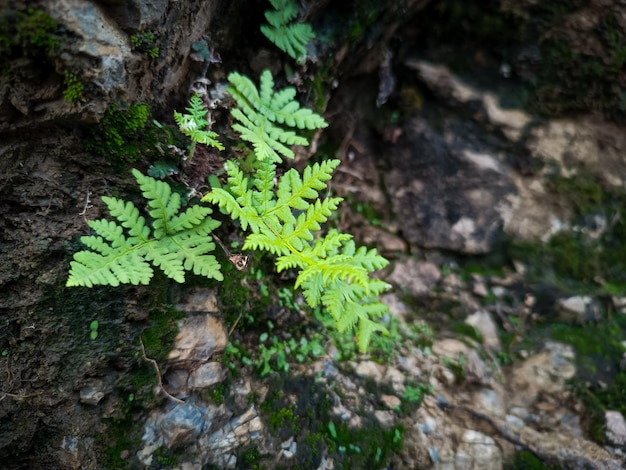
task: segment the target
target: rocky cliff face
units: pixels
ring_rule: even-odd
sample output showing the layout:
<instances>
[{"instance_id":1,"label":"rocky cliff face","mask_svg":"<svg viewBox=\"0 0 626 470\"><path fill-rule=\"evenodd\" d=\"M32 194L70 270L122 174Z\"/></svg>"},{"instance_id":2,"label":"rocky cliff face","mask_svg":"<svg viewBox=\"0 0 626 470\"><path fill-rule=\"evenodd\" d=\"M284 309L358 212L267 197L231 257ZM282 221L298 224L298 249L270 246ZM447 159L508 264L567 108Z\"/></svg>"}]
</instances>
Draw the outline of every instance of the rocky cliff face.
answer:
<instances>
[{"instance_id":1,"label":"rocky cliff face","mask_svg":"<svg viewBox=\"0 0 626 470\"><path fill-rule=\"evenodd\" d=\"M616 468L625 439L618 399L609 411L588 413L565 383L580 376L595 387L621 380L619 333L611 313L623 310L625 289L623 235L626 137L619 94L624 84L624 8L621 2L492 2L488 13L481 2L430 1L356 2L302 1L299 12L319 33L310 62L293 64L258 32L269 3L259 1L57 0L38 3L9 1L0 15L0 365L0 460L10 468L102 468L146 466L245 468L262 458L267 467L297 463L312 468L337 468L348 461L391 462L399 468L499 468L514 458L517 447L565 468ZM158 279L150 288L69 290L64 287L68 262L90 220L105 214L98 196L132 192L126 177L129 165L146 167L181 145L170 125L173 109L182 109L193 88L217 101L216 126L229 129L222 82L233 69L257 76L264 67L288 79L332 124L314 143L337 153L344 163L332 186L350 205L338 222L392 259L394 267L384 275L395 289L386 299L399 326L392 341L368 357L355 357L326 337L322 356L300 365L286 329L266 365L282 354L293 365L267 380L226 345L227 338L260 350L258 331L226 333L220 317L243 307L278 325L304 321L296 300L290 307L262 298L259 280L231 277L229 287L179 290ZM607 334L607 351L588 354L551 338L523 344L530 329L554 319ZM506 266L502 276L462 271L466 257L487 257L496 253ZM205 150L178 180L206 181L206 168L220 168L220 160ZM164 389L158 387L148 355L162 367ZM425 320L438 326L440 336L424 338ZM610 432L594 443L587 436L606 425ZM561 330L560 340L580 337ZM177 302L177 313L163 307ZM576 450L560 452L574 441ZM163 390L186 404L169 400Z\"/></svg>"}]
</instances>

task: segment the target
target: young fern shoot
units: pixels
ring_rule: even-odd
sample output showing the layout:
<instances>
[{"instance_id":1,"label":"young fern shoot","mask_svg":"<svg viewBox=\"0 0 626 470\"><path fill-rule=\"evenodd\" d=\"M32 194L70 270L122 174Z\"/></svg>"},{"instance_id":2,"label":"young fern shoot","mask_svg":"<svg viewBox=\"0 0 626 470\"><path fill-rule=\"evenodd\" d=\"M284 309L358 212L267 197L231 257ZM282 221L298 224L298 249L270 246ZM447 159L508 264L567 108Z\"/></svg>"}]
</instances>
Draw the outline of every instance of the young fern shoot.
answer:
<instances>
[{"instance_id":1,"label":"young fern shoot","mask_svg":"<svg viewBox=\"0 0 626 470\"><path fill-rule=\"evenodd\" d=\"M307 53L306 46L315 36L311 26L307 23L297 23L291 22L297 17L298 13L297 5L295 0L269 0L275 10L269 10L265 12L265 16L269 24L260 27L262 33L281 50L300 63L304 63Z\"/></svg>"},{"instance_id":2,"label":"young fern shoot","mask_svg":"<svg viewBox=\"0 0 626 470\"><path fill-rule=\"evenodd\" d=\"M342 199L334 197L321 200L318 193L325 189L334 169L340 164L339 160L330 160L307 167L302 176L294 169L287 171L275 184L276 166L272 161L265 160L260 163L255 175L248 180L234 162L227 162L228 188L216 188L203 197L203 201L217 204L233 218L239 220L243 229L251 231L244 244L243 249L266 250L277 256L276 265L279 272L293 267L299 271L295 285L302 288L305 299L311 307L324 306L333 318L339 331L346 334L356 328L358 346L362 352L366 351L372 335L375 331L386 333L386 328L377 320L389 310L379 300L377 296L389 287L385 282L369 277L372 272L387 265L388 261L372 250L362 247L357 249L351 235L332 230L325 236L317 238L313 235L337 208Z\"/></svg>"},{"instance_id":3,"label":"young fern shoot","mask_svg":"<svg viewBox=\"0 0 626 470\"><path fill-rule=\"evenodd\" d=\"M174 111L174 117L175 121L182 133L191 138L191 145L188 156L189 162L193 157L196 144L199 143L211 146L224 151L224 146L217 140L218 134L208 128L212 123L207 120L208 111L205 107L200 97L196 93L191 97L189 107L185 109L188 112L184 114Z\"/></svg>"},{"instance_id":4,"label":"young fern shoot","mask_svg":"<svg viewBox=\"0 0 626 470\"><path fill-rule=\"evenodd\" d=\"M260 86L258 90L253 82L249 78L235 72L229 74L228 78L230 85L227 89L238 105L230 111L237 122L231 126L241 134L241 138L251 143L254 149L257 159L261 161L268 159L277 163L281 163L283 157L293 159L295 154L289 145L309 145L308 140L304 137L297 135L293 128L310 130L324 128L328 125L322 117L307 108L301 108L299 103L295 99L296 91L294 87L288 87L278 91L274 92L274 80L269 70L263 70L260 79Z\"/></svg>"},{"instance_id":5,"label":"young fern shoot","mask_svg":"<svg viewBox=\"0 0 626 470\"><path fill-rule=\"evenodd\" d=\"M91 287L95 285L148 284L153 276L153 270L150 263L159 268L169 277L180 283L185 281L185 270L217 280L224 280L219 264L211 252L216 248L209 235L220 223L209 216L212 209L195 204L180 214L181 202L180 197L168 184L145 175L134 168L133 173L148 203L148 212L152 220L152 229L146 224L146 220L132 203L111 197L102 197L110 213L118 222L101 219L87 222L97 235L81 236L81 242L91 249L75 252L66 286L80 286Z\"/></svg>"}]
</instances>

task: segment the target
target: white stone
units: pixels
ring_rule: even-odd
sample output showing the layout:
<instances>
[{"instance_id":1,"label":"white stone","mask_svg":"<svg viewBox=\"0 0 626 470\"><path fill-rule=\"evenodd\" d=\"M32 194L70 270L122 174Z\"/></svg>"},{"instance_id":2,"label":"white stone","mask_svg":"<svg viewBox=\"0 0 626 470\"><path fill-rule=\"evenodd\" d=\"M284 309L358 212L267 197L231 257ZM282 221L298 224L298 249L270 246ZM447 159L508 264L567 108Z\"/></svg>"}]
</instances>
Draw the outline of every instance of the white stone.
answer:
<instances>
[{"instance_id":1,"label":"white stone","mask_svg":"<svg viewBox=\"0 0 626 470\"><path fill-rule=\"evenodd\" d=\"M626 447L626 421L621 413L616 411L605 411L605 420L606 424L605 435L608 442L612 445L618 447Z\"/></svg>"},{"instance_id":2,"label":"white stone","mask_svg":"<svg viewBox=\"0 0 626 470\"><path fill-rule=\"evenodd\" d=\"M372 361L363 361L358 364L356 368L355 372L358 376L372 379L377 382L381 381L383 377L382 366Z\"/></svg>"},{"instance_id":3,"label":"white stone","mask_svg":"<svg viewBox=\"0 0 626 470\"><path fill-rule=\"evenodd\" d=\"M468 317L464 322L476 328L481 333L483 340L483 345L487 348L496 351L501 351L501 346L498 334L498 328L491 315L491 314L483 310L479 310Z\"/></svg>"},{"instance_id":4,"label":"white stone","mask_svg":"<svg viewBox=\"0 0 626 470\"><path fill-rule=\"evenodd\" d=\"M502 453L500 449L492 438L479 432L472 430L466 430L461 438L461 442L457 449L455 464L455 469L482 470L501 470L503 465L502 457Z\"/></svg>"}]
</instances>

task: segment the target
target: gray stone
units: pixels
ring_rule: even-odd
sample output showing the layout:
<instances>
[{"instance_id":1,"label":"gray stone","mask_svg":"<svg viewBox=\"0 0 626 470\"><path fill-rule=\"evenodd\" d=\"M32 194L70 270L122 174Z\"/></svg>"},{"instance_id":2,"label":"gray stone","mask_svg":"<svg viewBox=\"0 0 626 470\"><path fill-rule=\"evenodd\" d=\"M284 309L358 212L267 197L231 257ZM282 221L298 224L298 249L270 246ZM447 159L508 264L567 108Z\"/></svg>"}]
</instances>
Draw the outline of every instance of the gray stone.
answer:
<instances>
[{"instance_id":1,"label":"gray stone","mask_svg":"<svg viewBox=\"0 0 626 470\"><path fill-rule=\"evenodd\" d=\"M210 362L203 364L191 373L188 383L189 387L193 389L199 389L209 387L224 380L225 374L221 363L217 362Z\"/></svg>"},{"instance_id":2,"label":"gray stone","mask_svg":"<svg viewBox=\"0 0 626 470\"><path fill-rule=\"evenodd\" d=\"M95 406L104 398L105 394L105 390L104 381L95 379L91 381L82 388L79 393L81 403Z\"/></svg>"},{"instance_id":3,"label":"gray stone","mask_svg":"<svg viewBox=\"0 0 626 470\"><path fill-rule=\"evenodd\" d=\"M214 317L209 315L200 315L202 316L186 317L178 322L179 331L175 339L175 343L173 348L168 355L168 360L172 362L193 361L206 362L215 354L223 351L227 343L226 332L222 323Z\"/></svg>"},{"instance_id":4,"label":"gray stone","mask_svg":"<svg viewBox=\"0 0 626 470\"><path fill-rule=\"evenodd\" d=\"M439 281L441 278L441 273L437 265L431 262L418 261L412 258L396 262L393 271L386 280L393 283L408 291L412 296L422 296L428 294Z\"/></svg>"},{"instance_id":5,"label":"gray stone","mask_svg":"<svg viewBox=\"0 0 626 470\"><path fill-rule=\"evenodd\" d=\"M605 411L605 435L609 444L616 447L626 448L626 421L621 413L617 411Z\"/></svg>"},{"instance_id":6,"label":"gray stone","mask_svg":"<svg viewBox=\"0 0 626 470\"><path fill-rule=\"evenodd\" d=\"M479 412L491 417L504 417L506 412L505 400L504 399L503 394L493 389L484 388L472 394L472 406Z\"/></svg>"},{"instance_id":7,"label":"gray stone","mask_svg":"<svg viewBox=\"0 0 626 470\"><path fill-rule=\"evenodd\" d=\"M492 250L500 235L504 221L501 215L502 207L507 205L507 195L514 190L509 174L500 172L500 156L494 154L493 148L475 139L464 141L462 136L480 135L480 131L468 122L445 122L443 131L437 131L422 118L414 118L405 125L403 136L396 145L389 148L395 166L385 177L386 186L394 189L391 200L403 233L408 242L419 247L444 249L469 254L483 254ZM472 128L456 129L460 125Z\"/></svg>"},{"instance_id":8,"label":"gray stone","mask_svg":"<svg viewBox=\"0 0 626 470\"><path fill-rule=\"evenodd\" d=\"M169 448L176 448L190 443L194 441L199 437L206 425L205 414L199 407L189 403L176 405L159 419L157 427L163 439L163 445Z\"/></svg>"}]
</instances>

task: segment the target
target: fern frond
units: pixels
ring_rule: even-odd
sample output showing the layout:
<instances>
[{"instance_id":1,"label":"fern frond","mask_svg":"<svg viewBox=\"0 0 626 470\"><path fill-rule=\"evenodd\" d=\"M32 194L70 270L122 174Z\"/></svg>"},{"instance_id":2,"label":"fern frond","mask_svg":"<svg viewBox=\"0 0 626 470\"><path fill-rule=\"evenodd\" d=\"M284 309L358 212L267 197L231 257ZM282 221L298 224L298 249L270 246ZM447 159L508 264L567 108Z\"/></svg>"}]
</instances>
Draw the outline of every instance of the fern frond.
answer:
<instances>
[{"instance_id":1,"label":"fern frond","mask_svg":"<svg viewBox=\"0 0 626 470\"><path fill-rule=\"evenodd\" d=\"M172 243L175 245L176 251L183 260L183 266L185 270L192 271L194 274L215 279L219 281L223 281L223 276L220 270L220 266L214 255L206 253L212 252L215 248L215 244L205 234L201 234L190 232L178 233L172 237Z\"/></svg>"},{"instance_id":2,"label":"fern frond","mask_svg":"<svg viewBox=\"0 0 626 470\"><path fill-rule=\"evenodd\" d=\"M371 320L365 316L360 316L358 325L357 334L357 344L360 350L363 352L367 351L371 338L372 334L376 332L380 332L384 335L388 335L389 333L387 329L380 323Z\"/></svg>"},{"instance_id":3,"label":"fern frond","mask_svg":"<svg viewBox=\"0 0 626 470\"><path fill-rule=\"evenodd\" d=\"M339 232L335 229L331 229L325 237L318 239L312 247L312 255L319 258L326 258L338 253L338 248L342 246L343 242L352 239L352 235Z\"/></svg>"},{"instance_id":4,"label":"fern frond","mask_svg":"<svg viewBox=\"0 0 626 470\"><path fill-rule=\"evenodd\" d=\"M286 255L290 253L288 246L284 242L281 238L276 236L271 232L266 231L265 233L254 233L249 235L244 242L243 249L246 250L250 249L257 250L264 250L276 255Z\"/></svg>"},{"instance_id":5,"label":"fern frond","mask_svg":"<svg viewBox=\"0 0 626 470\"><path fill-rule=\"evenodd\" d=\"M66 286L118 285L122 283L139 284L148 284L153 274L150 263L159 268L169 277L183 283L185 270L193 270L194 273L218 279L223 278L214 256L206 254L215 248L207 235L220 224L209 216L211 209L194 205L179 215L180 197L165 183L146 176L135 170L133 174L148 201L149 212L152 218L152 234L143 217L132 203L109 197L103 198L110 212L121 224L104 219L87 222L99 236L85 236L80 239L91 251L81 251L74 254L74 259L70 264L70 273Z\"/></svg>"},{"instance_id":6,"label":"fern frond","mask_svg":"<svg viewBox=\"0 0 626 470\"><path fill-rule=\"evenodd\" d=\"M320 303L323 290L322 276L320 272L306 279L302 284L302 288L303 294L308 305L313 308L317 307Z\"/></svg>"},{"instance_id":7,"label":"fern frond","mask_svg":"<svg viewBox=\"0 0 626 470\"><path fill-rule=\"evenodd\" d=\"M294 287L301 288L307 303L312 307L323 305L334 320L338 331L345 333L356 329L360 348L365 352L372 333L376 331L384 331L384 327L372 326L370 319L384 314L388 308L374 298L389 286L382 281L370 278L370 273L386 265L387 261L373 249L357 248L350 235L331 230L326 236L315 239L314 235L336 210L342 199L334 197L322 199L318 195L325 189L340 161L329 160L306 167L302 174L291 168L276 181L276 158L268 158L259 161L255 174L248 179L238 166L231 162L227 162L228 185L223 188L216 188L203 197L202 201L215 203L235 219L239 219L244 230L249 228L251 232L246 238L242 249L264 250L276 256L276 267L279 272L289 269L299 270ZM272 93L273 83L270 76L261 83L260 93L247 82L238 95L267 100ZM292 94L280 94L280 101L289 99ZM246 104L246 109L253 110L252 104ZM232 114L240 114L246 118L240 110Z\"/></svg>"},{"instance_id":8,"label":"fern frond","mask_svg":"<svg viewBox=\"0 0 626 470\"><path fill-rule=\"evenodd\" d=\"M115 218L120 221L123 227L127 228L132 238L128 240L129 243L134 244L147 241L150 236L150 229L145 224L145 218L141 216L138 209L130 202L126 202L120 199L104 196L101 198L106 205L111 215Z\"/></svg>"},{"instance_id":9,"label":"fern frond","mask_svg":"<svg viewBox=\"0 0 626 470\"><path fill-rule=\"evenodd\" d=\"M121 252L112 252L105 256L90 251L81 251L74 254L74 260L70 262L70 276L66 284L67 287L79 286L92 287L96 285L105 285L118 286L122 283L139 284L147 285L152 277L153 272L149 264L144 261L139 253L131 251Z\"/></svg>"},{"instance_id":10,"label":"fern frond","mask_svg":"<svg viewBox=\"0 0 626 470\"><path fill-rule=\"evenodd\" d=\"M270 0L276 10L264 12L269 25L261 25L261 32L280 49L295 60L302 61L306 56L306 46L315 36L310 25L306 23L290 23L297 15L297 6L293 0Z\"/></svg>"},{"instance_id":11,"label":"fern frond","mask_svg":"<svg viewBox=\"0 0 626 470\"><path fill-rule=\"evenodd\" d=\"M175 111L174 116L175 121L182 133L191 138L192 141L212 146L220 150L224 150L223 145L217 140L218 134L209 129L211 123L207 119L208 111L205 107L200 97L196 93L191 97L189 107L186 108L187 113L183 114Z\"/></svg>"},{"instance_id":12,"label":"fern frond","mask_svg":"<svg viewBox=\"0 0 626 470\"><path fill-rule=\"evenodd\" d=\"M274 81L270 70L263 70L260 79L260 86L258 90L253 82L246 76L233 72L228 77L230 84L227 90L237 103L237 107L231 110L231 114L237 122L232 125L233 129L239 132L242 139L252 144L258 160L262 161L268 159L278 164L281 160L280 154L286 158L294 158L294 153L287 145L308 145L308 140L288 128L313 129L328 127L326 121L320 116L305 108L300 108L299 102L295 101L296 88L290 87L274 92Z\"/></svg>"}]
</instances>

